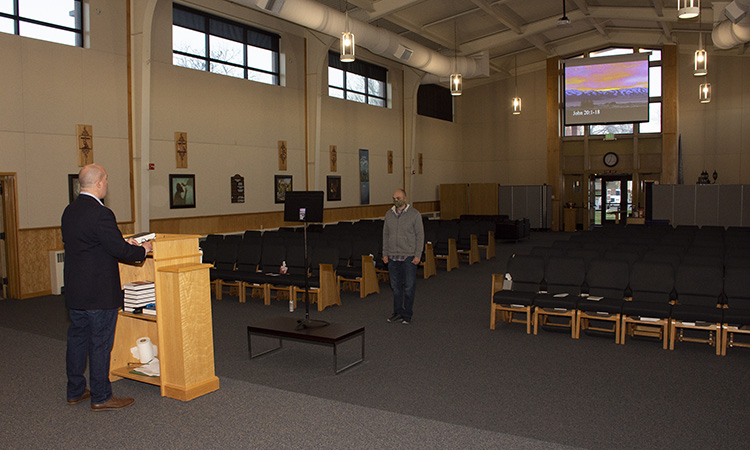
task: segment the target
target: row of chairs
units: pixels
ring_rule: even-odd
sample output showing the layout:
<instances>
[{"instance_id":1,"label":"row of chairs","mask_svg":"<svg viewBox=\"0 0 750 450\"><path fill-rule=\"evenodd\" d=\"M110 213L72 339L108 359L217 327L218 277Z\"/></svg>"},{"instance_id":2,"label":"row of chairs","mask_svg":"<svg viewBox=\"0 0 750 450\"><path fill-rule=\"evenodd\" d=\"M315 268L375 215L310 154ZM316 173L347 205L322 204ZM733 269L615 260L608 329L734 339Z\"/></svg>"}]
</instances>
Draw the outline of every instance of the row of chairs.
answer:
<instances>
[{"instance_id":1,"label":"row of chairs","mask_svg":"<svg viewBox=\"0 0 750 450\"><path fill-rule=\"evenodd\" d=\"M202 241L203 261L214 265L211 274L217 300L221 299L225 289L238 293L241 303L246 301L247 289L252 289L251 296L263 296L265 304L270 304L271 294L278 290L287 292L296 301L295 288L300 289L300 279L293 276L306 273L300 256L306 240L313 256L307 260L314 264L305 270L326 274L330 273L317 266L322 263L329 265L333 273L337 294L323 295L325 301L318 303L319 307L340 302L339 290L345 289L358 291L361 297L380 292L379 281L387 281L387 268L382 261L382 220L363 220L356 222L343 222L308 228L306 232L299 228L283 228L271 231L248 230L244 234L218 235L209 235ZM426 236L435 240L426 243L422 259L424 277L428 278L436 273L437 260L441 255L435 256L432 250L434 244L441 248L451 248L456 250L455 255L471 253L470 262L484 247L488 258L494 257L494 237L490 230L482 236L466 234L469 230L477 232L480 225L475 221L431 221L426 221ZM338 257L336 261L331 260L326 252L318 252L316 248L336 250ZM280 265L287 265L287 276L278 276ZM435 230L446 230L440 237L432 237ZM326 254L326 260L314 257ZM442 247L443 238L447 245Z\"/></svg>"},{"instance_id":2,"label":"row of chairs","mask_svg":"<svg viewBox=\"0 0 750 450\"><path fill-rule=\"evenodd\" d=\"M676 268L681 264L714 265L720 267L744 264L750 254L750 249L738 248L724 250L720 248L706 247L690 247L686 248L669 246L665 247L641 247L635 244L620 243L613 246L598 246L584 247L555 245L567 243L565 241L554 241L552 247L531 247L530 254L548 259L553 256L570 256L581 257L588 265L592 259L602 257L609 260L622 260L627 262L631 265L638 260L666 262Z\"/></svg>"},{"instance_id":3,"label":"row of chairs","mask_svg":"<svg viewBox=\"0 0 750 450\"><path fill-rule=\"evenodd\" d=\"M537 255L514 255L509 259L506 274L493 274L490 329L495 329L498 314L507 323L517 322L526 323L527 332L537 334L539 326L568 327L573 338L578 339L582 329L614 334L616 344L624 344L626 335L658 337L663 343L663 347L673 349L676 341L706 342L714 346L717 354L725 355L727 346L745 346L734 340L734 334L746 334L750 331L742 328L750 323L750 264L739 264L724 268L714 265L683 263L676 267L667 262L638 260L631 264L626 261L599 257L587 262L580 256L551 256L547 259ZM685 330L698 330L709 333L707 339L685 336ZM514 318L514 315L524 315L522 319Z\"/></svg>"},{"instance_id":4,"label":"row of chairs","mask_svg":"<svg viewBox=\"0 0 750 450\"><path fill-rule=\"evenodd\" d=\"M339 263L338 249L326 241L321 240L307 248L301 243L286 243L282 240L268 239L260 243L248 240L231 237L221 241L218 245L214 266L210 271L211 280L214 285L217 299L221 299L225 289L237 292L240 302L246 302L248 288L252 296L262 296L265 304L270 305L271 292L285 292L295 307L300 294L305 292L306 282L312 302L316 302L320 311L331 304L341 304L335 270Z\"/></svg>"}]
</instances>

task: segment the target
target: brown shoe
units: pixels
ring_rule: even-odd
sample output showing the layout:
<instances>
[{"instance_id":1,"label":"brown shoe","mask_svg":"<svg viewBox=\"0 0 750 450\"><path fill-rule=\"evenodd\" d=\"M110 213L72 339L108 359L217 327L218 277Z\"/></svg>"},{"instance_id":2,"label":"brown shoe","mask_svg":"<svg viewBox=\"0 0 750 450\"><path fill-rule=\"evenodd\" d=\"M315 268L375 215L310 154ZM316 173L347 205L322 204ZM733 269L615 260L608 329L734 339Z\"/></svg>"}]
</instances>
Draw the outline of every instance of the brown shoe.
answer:
<instances>
[{"instance_id":1,"label":"brown shoe","mask_svg":"<svg viewBox=\"0 0 750 450\"><path fill-rule=\"evenodd\" d=\"M91 398L91 396L90 392L88 388L86 388L83 394L79 397L75 399L67 399L67 403L73 405L73 404L77 404L87 399Z\"/></svg>"},{"instance_id":2,"label":"brown shoe","mask_svg":"<svg viewBox=\"0 0 750 450\"><path fill-rule=\"evenodd\" d=\"M90 408L94 411L103 411L114 410L126 407L134 403L134 398L120 398L113 396L106 402L99 404L92 404Z\"/></svg>"}]
</instances>

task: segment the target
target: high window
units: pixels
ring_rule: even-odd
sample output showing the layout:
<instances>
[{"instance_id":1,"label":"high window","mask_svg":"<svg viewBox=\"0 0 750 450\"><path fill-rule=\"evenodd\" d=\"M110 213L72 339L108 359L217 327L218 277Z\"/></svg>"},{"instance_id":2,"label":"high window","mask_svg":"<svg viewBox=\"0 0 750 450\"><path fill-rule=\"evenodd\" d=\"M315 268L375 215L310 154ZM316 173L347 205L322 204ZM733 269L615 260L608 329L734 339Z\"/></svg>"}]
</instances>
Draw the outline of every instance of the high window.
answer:
<instances>
[{"instance_id":1,"label":"high window","mask_svg":"<svg viewBox=\"0 0 750 450\"><path fill-rule=\"evenodd\" d=\"M181 5L173 4L173 65L180 66L275 85L279 85L279 36L275 34L199 11Z\"/></svg>"},{"instance_id":2,"label":"high window","mask_svg":"<svg viewBox=\"0 0 750 450\"><path fill-rule=\"evenodd\" d=\"M379 66L358 60L351 63L340 63L340 55L335 52L329 52L328 76L329 90L329 96L381 107L387 107L387 69Z\"/></svg>"},{"instance_id":3,"label":"high window","mask_svg":"<svg viewBox=\"0 0 750 450\"><path fill-rule=\"evenodd\" d=\"M622 134L634 134L635 129L639 134L652 134L661 133L662 99L662 70L661 51L657 49L635 48L608 48L601 50L589 52L586 56L591 57L599 57L637 53L650 53L649 60L649 121L636 124L632 123L591 125L587 126L583 125L568 126L564 127L564 136L583 136L586 131L591 135Z\"/></svg>"},{"instance_id":4,"label":"high window","mask_svg":"<svg viewBox=\"0 0 750 450\"><path fill-rule=\"evenodd\" d=\"M83 47L82 16L82 9L81 0L0 0L0 32L8 33L73 46Z\"/></svg>"}]
</instances>

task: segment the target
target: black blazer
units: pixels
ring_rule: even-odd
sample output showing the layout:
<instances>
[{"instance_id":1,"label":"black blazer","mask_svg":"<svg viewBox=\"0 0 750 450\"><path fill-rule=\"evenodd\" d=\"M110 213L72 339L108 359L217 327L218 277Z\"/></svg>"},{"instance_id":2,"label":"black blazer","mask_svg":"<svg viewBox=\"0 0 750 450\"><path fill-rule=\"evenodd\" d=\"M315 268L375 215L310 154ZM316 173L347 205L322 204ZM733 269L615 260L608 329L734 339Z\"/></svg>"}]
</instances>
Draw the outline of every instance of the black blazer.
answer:
<instances>
[{"instance_id":1,"label":"black blazer","mask_svg":"<svg viewBox=\"0 0 750 450\"><path fill-rule=\"evenodd\" d=\"M145 248L128 244L124 239L117 225L114 213L108 208L99 204L93 197L82 193L75 201L66 207L62 217L62 236L65 252L64 279L66 306L72 309L92 310L99 309L115 309L123 306L123 293L120 281L118 260L141 261L147 256Z\"/></svg>"}]
</instances>

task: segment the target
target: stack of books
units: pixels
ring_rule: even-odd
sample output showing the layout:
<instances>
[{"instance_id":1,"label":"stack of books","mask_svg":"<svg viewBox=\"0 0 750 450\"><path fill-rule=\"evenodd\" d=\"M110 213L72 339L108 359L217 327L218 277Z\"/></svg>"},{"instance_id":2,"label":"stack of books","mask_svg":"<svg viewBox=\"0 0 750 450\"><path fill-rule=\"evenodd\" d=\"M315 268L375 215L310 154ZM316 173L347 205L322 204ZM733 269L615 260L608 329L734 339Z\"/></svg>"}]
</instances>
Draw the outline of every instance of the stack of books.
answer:
<instances>
[{"instance_id":1,"label":"stack of books","mask_svg":"<svg viewBox=\"0 0 750 450\"><path fill-rule=\"evenodd\" d=\"M131 313L141 313L154 316L156 315L155 300L155 287L154 282L146 281L138 281L130 283L123 284L124 290L124 306L123 311Z\"/></svg>"}]
</instances>

